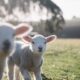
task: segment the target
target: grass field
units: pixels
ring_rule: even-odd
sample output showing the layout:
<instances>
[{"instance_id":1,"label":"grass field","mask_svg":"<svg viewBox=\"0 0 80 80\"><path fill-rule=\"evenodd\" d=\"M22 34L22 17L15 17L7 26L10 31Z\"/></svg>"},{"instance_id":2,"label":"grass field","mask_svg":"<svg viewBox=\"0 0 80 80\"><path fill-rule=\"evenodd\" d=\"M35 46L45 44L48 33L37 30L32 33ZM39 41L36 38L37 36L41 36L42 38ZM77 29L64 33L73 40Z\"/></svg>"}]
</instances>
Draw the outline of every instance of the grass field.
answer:
<instances>
[{"instance_id":1,"label":"grass field","mask_svg":"<svg viewBox=\"0 0 80 80\"><path fill-rule=\"evenodd\" d=\"M80 40L76 39L67 39L63 40L62 39L58 40L54 42L49 43L48 46L47 50L44 56L45 57L44 60L43 68L42 69L44 75L43 79L44 77L44 80L80 80Z\"/></svg>"},{"instance_id":2,"label":"grass field","mask_svg":"<svg viewBox=\"0 0 80 80\"><path fill-rule=\"evenodd\" d=\"M44 80L80 80L80 40L76 39L64 39L66 40L62 39L58 39L60 40L57 40L54 42L49 43L47 49L47 50L44 56L44 63L42 67L43 79Z\"/></svg>"}]
</instances>

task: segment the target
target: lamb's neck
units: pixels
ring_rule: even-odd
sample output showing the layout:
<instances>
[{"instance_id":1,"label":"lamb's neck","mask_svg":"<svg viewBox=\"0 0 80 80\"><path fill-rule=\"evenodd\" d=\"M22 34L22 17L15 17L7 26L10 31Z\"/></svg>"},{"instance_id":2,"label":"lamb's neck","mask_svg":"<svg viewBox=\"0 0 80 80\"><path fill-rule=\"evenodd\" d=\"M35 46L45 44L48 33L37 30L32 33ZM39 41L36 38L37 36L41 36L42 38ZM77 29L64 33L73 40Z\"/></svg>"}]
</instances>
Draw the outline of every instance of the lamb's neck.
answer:
<instances>
[{"instance_id":1,"label":"lamb's neck","mask_svg":"<svg viewBox=\"0 0 80 80\"><path fill-rule=\"evenodd\" d=\"M38 57L42 57L42 53L36 52L34 51L32 52L33 56Z\"/></svg>"},{"instance_id":2,"label":"lamb's neck","mask_svg":"<svg viewBox=\"0 0 80 80\"><path fill-rule=\"evenodd\" d=\"M43 56L42 55L37 53L38 54L33 53L32 58L33 66L36 67L40 67L42 64L43 60Z\"/></svg>"}]
</instances>

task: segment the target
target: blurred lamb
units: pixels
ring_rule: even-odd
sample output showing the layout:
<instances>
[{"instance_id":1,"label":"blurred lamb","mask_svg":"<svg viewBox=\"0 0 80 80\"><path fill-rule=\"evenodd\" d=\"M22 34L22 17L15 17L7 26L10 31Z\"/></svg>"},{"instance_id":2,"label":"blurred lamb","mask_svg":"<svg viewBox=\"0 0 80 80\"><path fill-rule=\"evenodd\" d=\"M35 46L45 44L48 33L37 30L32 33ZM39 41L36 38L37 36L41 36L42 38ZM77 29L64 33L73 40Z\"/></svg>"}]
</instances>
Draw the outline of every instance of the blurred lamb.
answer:
<instances>
[{"instance_id":1,"label":"blurred lamb","mask_svg":"<svg viewBox=\"0 0 80 80\"><path fill-rule=\"evenodd\" d=\"M13 77L14 71L13 73L14 69L14 66L15 64L19 67L20 71L23 76L24 80L31 80L30 73L31 72L33 72L35 76L35 79L38 80L42 80L41 73L41 68L43 61L43 54L46 49L46 43L50 42L51 41L56 39L56 36L55 35L51 35L47 37L43 37L45 36L38 34L33 37L28 36L24 36L23 39L25 43L16 41L16 49L15 53L11 56L10 57L8 62L9 70L9 80L14 80ZM16 80L18 80L17 78ZM31 43L28 43L29 42Z\"/></svg>"},{"instance_id":2,"label":"blurred lamb","mask_svg":"<svg viewBox=\"0 0 80 80\"><path fill-rule=\"evenodd\" d=\"M17 26L16 25L16 29L13 25L6 23L0 23L0 80L2 79L3 72L6 62L7 57L13 53L15 49L14 41L15 37L21 37L25 35L25 33L26 35L28 31L28 33L32 30L32 26L31 28L29 27L27 27L29 26L25 24L21 24Z\"/></svg>"}]
</instances>

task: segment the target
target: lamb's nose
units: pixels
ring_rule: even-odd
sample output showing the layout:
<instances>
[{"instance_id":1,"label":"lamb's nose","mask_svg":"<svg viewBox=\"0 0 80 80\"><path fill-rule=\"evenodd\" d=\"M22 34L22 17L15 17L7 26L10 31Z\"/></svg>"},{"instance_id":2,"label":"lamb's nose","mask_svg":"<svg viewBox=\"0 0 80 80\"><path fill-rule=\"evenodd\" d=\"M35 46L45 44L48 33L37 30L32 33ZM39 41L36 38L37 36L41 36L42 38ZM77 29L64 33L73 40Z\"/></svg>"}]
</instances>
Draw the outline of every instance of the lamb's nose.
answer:
<instances>
[{"instance_id":1,"label":"lamb's nose","mask_svg":"<svg viewBox=\"0 0 80 80\"><path fill-rule=\"evenodd\" d=\"M3 50L5 51L9 50L9 49L11 45L9 40L5 40L3 43Z\"/></svg>"},{"instance_id":2,"label":"lamb's nose","mask_svg":"<svg viewBox=\"0 0 80 80\"><path fill-rule=\"evenodd\" d=\"M38 47L40 53L41 52L42 52L43 47L42 49L42 47Z\"/></svg>"}]
</instances>

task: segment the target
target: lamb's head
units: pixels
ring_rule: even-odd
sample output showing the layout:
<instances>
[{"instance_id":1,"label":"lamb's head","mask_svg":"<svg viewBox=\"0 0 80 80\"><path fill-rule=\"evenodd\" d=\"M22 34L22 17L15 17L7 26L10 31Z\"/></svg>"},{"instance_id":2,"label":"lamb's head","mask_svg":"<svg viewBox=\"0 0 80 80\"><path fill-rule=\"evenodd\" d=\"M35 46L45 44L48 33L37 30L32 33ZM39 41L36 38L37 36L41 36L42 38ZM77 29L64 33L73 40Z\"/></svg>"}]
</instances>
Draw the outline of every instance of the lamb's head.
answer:
<instances>
[{"instance_id":1,"label":"lamb's head","mask_svg":"<svg viewBox=\"0 0 80 80\"><path fill-rule=\"evenodd\" d=\"M55 35L51 35L47 37L43 37L45 36L38 34L33 37L28 36L24 36L23 39L25 41L27 41L31 43L31 48L34 53L43 53L46 49L46 44L51 41L56 39L56 36Z\"/></svg>"},{"instance_id":2,"label":"lamb's head","mask_svg":"<svg viewBox=\"0 0 80 80\"><path fill-rule=\"evenodd\" d=\"M23 24L21 24L15 27L13 25L7 23L2 23L0 24L0 55L2 55L2 54L4 55L3 53L5 53L5 55L8 55L7 53L10 53L12 50L15 50L13 49L14 48L14 39L15 39L15 37L21 37L25 35L25 33L26 33L32 30L32 27L29 27L29 26ZM2 53L2 54L1 53Z\"/></svg>"}]
</instances>

